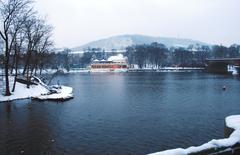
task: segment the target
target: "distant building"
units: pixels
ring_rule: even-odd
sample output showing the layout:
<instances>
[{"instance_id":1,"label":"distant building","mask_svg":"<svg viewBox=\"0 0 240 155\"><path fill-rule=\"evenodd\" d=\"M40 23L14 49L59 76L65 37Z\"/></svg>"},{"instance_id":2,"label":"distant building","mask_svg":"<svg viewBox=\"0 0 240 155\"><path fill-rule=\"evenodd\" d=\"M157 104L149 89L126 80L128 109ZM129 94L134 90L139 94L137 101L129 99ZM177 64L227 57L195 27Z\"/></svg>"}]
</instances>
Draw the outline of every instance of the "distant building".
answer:
<instances>
[{"instance_id":1,"label":"distant building","mask_svg":"<svg viewBox=\"0 0 240 155\"><path fill-rule=\"evenodd\" d=\"M127 72L129 67L128 68L127 58L122 55L123 54L117 54L119 55L109 57L106 61L105 59L99 60L96 59L94 60L93 61L91 65L91 72Z\"/></svg>"}]
</instances>

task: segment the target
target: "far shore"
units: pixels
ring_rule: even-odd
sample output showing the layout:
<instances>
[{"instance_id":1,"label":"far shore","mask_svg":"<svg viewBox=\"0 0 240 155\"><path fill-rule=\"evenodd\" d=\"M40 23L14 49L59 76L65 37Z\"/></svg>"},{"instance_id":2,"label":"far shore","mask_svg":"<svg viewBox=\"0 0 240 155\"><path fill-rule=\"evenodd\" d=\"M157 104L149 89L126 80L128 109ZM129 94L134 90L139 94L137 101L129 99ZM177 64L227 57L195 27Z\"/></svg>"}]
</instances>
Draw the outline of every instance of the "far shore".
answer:
<instances>
[{"instance_id":1,"label":"far shore","mask_svg":"<svg viewBox=\"0 0 240 155\"><path fill-rule=\"evenodd\" d=\"M129 67L128 72L190 72L201 71L205 70L205 68L199 67L165 67L155 68L147 67L145 68L130 68ZM68 72L66 69L62 69L62 68L60 69L46 69L42 71L42 74L52 74L58 71L60 71L62 73L86 73L91 72L91 69L89 68L70 68L70 69ZM2 73L3 70L0 70L0 76L4 75ZM20 72L23 70L19 69L19 73ZM38 74L40 73L38 72L37 72Z\"/></svg>"},{"instance_id":2,"label":"far shore","mask_svg":"<svg viewBox=\"0 0 240 155\"><path fill-rule=\"evenodd\" d=\"M205 70L205 68L197 67L162 67L160 68L130 68L129 67L128 72L186 72L201 71ZM85 68L73 68L71 69L70 69L68 73L72 73L91 72L91 69Z\"/></svg>"}]
</instances>

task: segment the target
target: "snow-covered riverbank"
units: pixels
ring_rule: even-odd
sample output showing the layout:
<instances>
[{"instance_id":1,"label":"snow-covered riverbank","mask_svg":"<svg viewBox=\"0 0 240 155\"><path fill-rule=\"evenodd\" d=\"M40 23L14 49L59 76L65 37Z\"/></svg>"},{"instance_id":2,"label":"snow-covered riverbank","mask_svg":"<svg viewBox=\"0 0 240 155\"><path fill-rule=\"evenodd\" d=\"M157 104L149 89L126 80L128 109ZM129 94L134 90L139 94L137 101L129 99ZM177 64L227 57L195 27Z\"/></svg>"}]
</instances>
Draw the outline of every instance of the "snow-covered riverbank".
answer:
<instances>
[{"instance_id":1,"label":"snow-covered riverbank","mask_svg":"<svg viewBox=\"0 0 240 155\"><path fill-rule=\"evenodd\" d=\"M135 67L137 68L129 68L128 71L131 72L187 72L200 71L204 70L204 68L196 67L159 67L161 68L155 67L146 67L139 69L141 68ZM91 71L91 69L89 68L72 68L68 71L65 69L56 70L58 69L46 69L42 71L42 74L53 74L57 72L58 70L61 73L90 73ZM22 69L19 69L19 73L23 72L22 71ZM2 70L0 70L0 74L2 74ZM37 73L39 74L40 72L38 71Z\"/></svg>"},{"instance_id":2,"label":"snow-covered riverbank","mask_svg":"<svg viewBox=\"0 0 240 155\"><path fill-rule=\"evenodd\" d=\"M211 140L211 141L200 146L193 146L186 149L180 148L169 150L164 151L150 154L148 155L185 155L194 153L198 153L207 150L214 149L214 150L222 148L230 148L238 143L240 143L240 115L232 115L234 116L230 116L225 119L226 127L232 129L233 131L229 137L227 138L216 140Z\"/></svg>"},{"instance_id":3,"label":"snow-covered riverbank","mask_svg":"<svg viewBox=\"0 0 240 155\"><path fill-rule=\"evenodd\" d=\"M24 84L17 82L16 83L16 87L14 93L13 91L11 96L5 96L1 94L0 95L0 102L23 99L32 98L42 100L63 100L73 98L73 93L72 95L73 90L71 87L63 86L58 86L60 87L55 86L51 87L46 86L42 81L40 81L36 84L38 85L30 85L30 88L26 88L28 87ZM13 84L13 80L11 77L10 79L10 88L11 88ZM55 92L56 93L52 93L53 89Z\"/></svg>"}]
</instances>

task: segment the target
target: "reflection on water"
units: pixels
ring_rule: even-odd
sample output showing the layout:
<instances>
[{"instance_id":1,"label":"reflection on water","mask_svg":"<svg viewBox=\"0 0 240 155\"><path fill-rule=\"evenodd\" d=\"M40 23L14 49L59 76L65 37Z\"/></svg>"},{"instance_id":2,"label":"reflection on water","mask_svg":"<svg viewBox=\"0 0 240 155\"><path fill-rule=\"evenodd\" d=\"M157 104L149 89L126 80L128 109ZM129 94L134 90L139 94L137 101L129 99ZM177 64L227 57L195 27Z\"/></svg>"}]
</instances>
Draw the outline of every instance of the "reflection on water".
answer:
<instances>
[{"instance_id":1,"label":"reflection on water","mask_svg":"<svg viewBox=\"0 0 240 155\"><path fill-rule=\"evenodd\" d=\"M48 118L47 113L36 107L32 108L32 106L34 103L29 100L20 100L22 101L17 101L5 103L1 103L0 120L0 150L1 154L8 154L12 155L19 154L46 154L49 152L53 152L51 138L52 131L49 127L47 122Z\"/></svg>"},{"instance_id":2,"label":"reflection on water","mask_svg":"<svg viewBox=\"0 0 240 155\"><path fill-rule=\"evenodd\" d=\"M18 154L69 154L73 155L78 154L144 154L179 147L187 147L191 145L199 145L213 138L223 138L224 118L229 115L239 114L239 95L240 89L239 80L230 76L212 75L201 73L118 73L116 74L73 74L58 76L53 83L57 83L58 79L63 84L68 85L73 87L75 96L73 100L58 103L48 101L44 102L23 100L0 104L0 153L13 155ZM227 91L222 91L222 85L227 85Z\"/></svg>"}]
</instances>

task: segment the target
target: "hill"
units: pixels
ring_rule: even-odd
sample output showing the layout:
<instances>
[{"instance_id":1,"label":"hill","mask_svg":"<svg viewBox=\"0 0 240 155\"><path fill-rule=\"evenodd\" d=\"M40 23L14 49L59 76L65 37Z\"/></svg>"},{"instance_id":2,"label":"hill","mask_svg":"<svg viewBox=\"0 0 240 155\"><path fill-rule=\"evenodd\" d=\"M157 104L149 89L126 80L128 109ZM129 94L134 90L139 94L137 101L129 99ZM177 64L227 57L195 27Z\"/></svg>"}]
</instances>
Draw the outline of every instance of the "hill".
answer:
<instances>
[{"instance_id":1,"label":"hill","mask_svg":"<svg viewBox=\"0 0 240 155\"><path fill-rule=\"evenodd\" d=\"M107 50L116 49L120 50L132 45L145 44L149 44L153 42L156 42L164 44L168 47L173 47L171 46L178 47L187 47L190 45L194 45L198 44L203 45L209 45L209 44L199 41L188 39L174 38L160 37L156 37L140 35L118 35L120 36L115 36L108 38L95 41L91 42L81 46L75 48L72 50L82 50L88 48L88 47L93 48L101 48Z\"/></svg>"}]
</instances>

